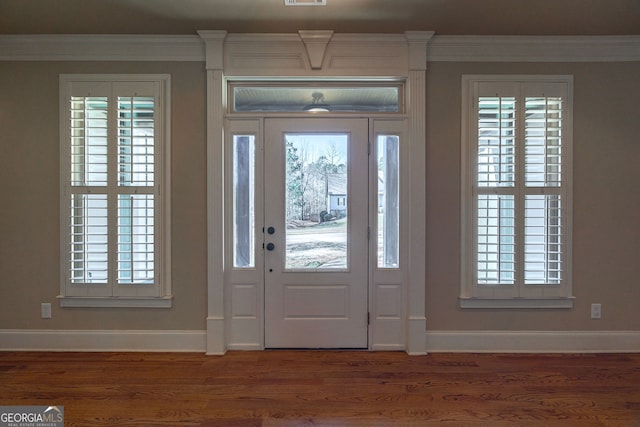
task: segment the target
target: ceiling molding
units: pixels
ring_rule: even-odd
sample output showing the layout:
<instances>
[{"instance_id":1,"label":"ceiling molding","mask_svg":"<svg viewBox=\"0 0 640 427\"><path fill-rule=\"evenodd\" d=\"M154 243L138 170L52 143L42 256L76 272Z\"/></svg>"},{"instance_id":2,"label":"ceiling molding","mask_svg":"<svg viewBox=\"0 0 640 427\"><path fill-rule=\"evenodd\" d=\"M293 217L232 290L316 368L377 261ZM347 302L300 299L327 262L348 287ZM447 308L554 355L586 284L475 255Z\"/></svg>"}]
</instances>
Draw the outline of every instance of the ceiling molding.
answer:
<instances>
[{"instance_id":1,"label":"ceiling molding","mask_svg":"<svg viewBox=\"0 0 640 427\"><path fill-rule=\"evenodd\" d=\"M619 62L640 61L640 36L632 36L435 36L428 45L428 61L441 62Z\"/></svg>"},{"instance_id":2,"label":"ceiling molding","mask_svg":"<svg viewBox=\"0 0 640 427\"><path fill-rule=\"evenodd\" d=\"M436 35L428 42L427 57L428 62L623 62L640 61L640 35L622 36L460 36ZM198 35L0 35L0 61L205 61L204 43ZM248 37L270 37L288 39L292 36L279 34L257 35L230 34L227 40ZM369 36L375 39L376 35L360 35L334 34L333 38L352 37L356 40Z\"/></svg>"},{"instance_id":3,"label":"ceiling molding","mask_svg":"<svg viewBox=\"0 0 640 427\"><path fill-rule=\"evenodd\" d=\"M184 35L11 35L0 35L0 60L9 61L205 61L204 45L200 37Z\"/></svg>"}]
</instances>

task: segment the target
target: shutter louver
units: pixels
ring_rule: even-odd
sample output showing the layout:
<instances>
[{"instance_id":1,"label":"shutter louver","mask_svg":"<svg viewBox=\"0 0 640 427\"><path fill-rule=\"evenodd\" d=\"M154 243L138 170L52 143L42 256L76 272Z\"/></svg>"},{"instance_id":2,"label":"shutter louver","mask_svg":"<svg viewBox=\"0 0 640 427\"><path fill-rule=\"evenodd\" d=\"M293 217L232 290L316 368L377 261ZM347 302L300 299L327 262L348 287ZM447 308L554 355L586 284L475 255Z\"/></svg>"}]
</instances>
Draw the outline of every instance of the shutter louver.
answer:
<instances>
[{"instance_id":1,"label":"shutter louver","mask_svg":"<svg viewBox=\"0 0 640 427\"><path fill-rule=\"evenodd\" d=\"M108 179L108 97L79 96L70 98L70 147L71 185L74 193L71 197L70 216L70 281L75 284L108 283L108 223L107 196L104 194ZM103 194L87 194L90 188L93 193L103 193Z\"/></svg>"},{"instance_id":2,"label":"shutter louver","mask_svg":"<svg viewBox=\"0 0 640 427\"><path fill-rule=\"evenodd\" d=\"M118 150L119 156L118 163L119 169L118 184L122 186L154 186L154 180L154 99L150 97L118 97Z\"/></svg>"},{"instance_id":3,"label":"shutter louver","mask_svg":"<svg viewBox=\"0 0 640 427\"><path fill-rule=\"evenodd\" d=\"M499 196L495 195L479 195L477 212L478 218L477 244L478 262L477 272L478 276L478 283L487 284L513 285L515 281L515 234L514 221L515 213L514 197L510 195Z\"/></svg>"},{"instance_id":4,"label":"shutter louver","mask_svg":"<svg viewBox=\"0 0 640 427\"><path fill-rule=\"evenodd\" d=\"M141 284L154 282L154 195L149 193L153 190L154 182L155 147L154 143L155 117L154 98L141 96L129 97L119 96L118 101L118 187L127 194L119 194L117 212L118 221L117 268L118 284Z\"/></svg>"},{"instance_id":5,"label":"shutter louver","mask_svg":"<svg viewBox=\"0 0 640 427\"><path fill-rule=\"evenodd\" d=\"M524 213L525 217L524 244L524 285L537 284L559 284L562 276L562 211L561 196L562 176L562 98L538 96L525 98L525 180L526 192Z\"/></svg>"},{"instance_id":6,"label":"shutter louver","mask_svg":"<svg viewBox=\"0 0 640 427\"><path fill-rule=\"evenodd\" d=\"M527 97L525 103L525 149L526 153L525 168L525 181L527 186L559 187L561 183L561 142L562 138L561 125L561 111L562 105L561 98Z\"/></svg>"},{"instance_id":7,"label":"shutter louver","mask_svg":"<svg viewBox=\"0 0 640 427\"><path fill-rule=\"evenodd\" d=\"M143 283L154 283L154 195L118 195L118 283L124 284Z\"/></svg>"},{"instance_id":8,"label":"shutter louver","mask_svg":"<svg viewBox=\"0 0 640 427\"><path fill-rule=\"evenodd\" d=\"M478 188L477 205L477 282L483 284L513 285L515 281L515 201L513 194L487 194L496 191L513 193L516 182L515 178L516 166L516 97L479 97L478 103L477 184Z\"/></svg>"},{"instance_id":9,"label":"shutter louver","mask_svg":"<svg viewBox=\"0 0 640 427\"><path fill-rule=\"evenodd\" d=\"M170 76L165 74L68 74L60 77L61 112L60 179L63 201L61 205L61 307L171 307L170 183L170 140L169 136L170 110Z\"/></svg>"},{"instance_id":10,"label":"shutter louver","mask_svg":"<svg viewBox=\"0 0 640 427\"><path fill-rule=\"evenodd\" d=\"M71 199L71 209L70 262L71 282L77 284L107 283L108 277L108 258L107 195L74 194Z\"/></svg>"},{"instance_id":11,"label":"shutter louver","mask_svg":"<svg viewBox=\"0 0 640 427\"><path fill-rule=\"evenodd\" d=\"M564 75L496 75L463 75L462 95L461 194L461 283L460 304L461 308L572 308L572 171L573 76Z\"/></svg>"},{"instance_id":12,"label":"shutter louver","mask_svg":"<svg viewBox=\"0 0 640 427\"><path fill-rule=\"evenodd\" d=\"M515 183L515 97L480 97L478 107L478 173L477 182L480 187L507 186L512 187Z\"/></svg>"},{"instance_id":13,"label":"shutter louver","mask_svg":"<svg viewBox=\"0 0 640 427\"><path fill-rule=\"evenodd\" d=\"M77 284L108 283L112 268L121 284L145 283L152 284L155 280L155 209L154 205L155 165L155 97L135 96L102 97L82 96L71 96L70 101L70 158L72 194L71 198L70 251L70 268L71 282ZM117 115L117 151L110 149L116 142L114 136L110 135L109 122L112 113ZM117 241L110 242L110 218L117 222ZM112 257L117 259L117 266L110 267Z\"/></svg>"},{"instance_id":14,"label":"shutter louver","mask_svg":"<svg viewBox=\"0 0 640 427\"><path fill-rule=\"evenodd\" d=\"M549 285L560 284L562 275L562 214L561 197L562 175L562 97L510 97L478 97L477 116L476 232L477 284L510 285L520 280L526 285ZM524 216L518 227L518 211ZM525 111L518 111L519 106Z\"/></svg>"},{"instance_id":15,"label":"shutter louver","mask_svg":"<svg viewBox=\"0 0 640 427\"><path fill-rule=\"evenodd\" d=\"M562 251L561 197L557 195L527 195L525 201L525 251L524 280L525 284L559 284L561 279Z\"/></svg>"},{"instance_id":16,"label":"shutter louver","mask_svg":"<svg viewBox=\"0 0 640 427\"><path fill-rule=\"evenodd\" d=\"M76 186L107 186L107 148L108 144L107 129L108 102L106 97L72 97L70 105L71 111L71 185Z\"/></svg>"}]
</instances>

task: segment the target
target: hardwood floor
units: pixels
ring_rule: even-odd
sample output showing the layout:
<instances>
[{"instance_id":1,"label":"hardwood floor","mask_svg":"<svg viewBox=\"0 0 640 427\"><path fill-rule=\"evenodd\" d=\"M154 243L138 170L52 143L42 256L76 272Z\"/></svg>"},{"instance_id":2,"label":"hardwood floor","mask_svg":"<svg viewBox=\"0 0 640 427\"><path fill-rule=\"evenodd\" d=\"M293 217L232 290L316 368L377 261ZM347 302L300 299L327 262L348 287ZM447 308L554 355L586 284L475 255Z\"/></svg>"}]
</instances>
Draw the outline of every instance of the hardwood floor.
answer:
<instances>
[{"instance_id":1,"label":"hardwood floor","mask_svg":"<svg viewBox=\"0 0 640 427\"><path fill-rule=\"evenodd\" d=\"M222 357L188 353L60 353L14 352L0 353L0 405L64 405L65 426L398 426L444 425L461 426L640 426L640 354L562 355L498 354L436 354L413 356L393 352L266 351L262 352L230 352Z\"/></svg>"}]
</instances>

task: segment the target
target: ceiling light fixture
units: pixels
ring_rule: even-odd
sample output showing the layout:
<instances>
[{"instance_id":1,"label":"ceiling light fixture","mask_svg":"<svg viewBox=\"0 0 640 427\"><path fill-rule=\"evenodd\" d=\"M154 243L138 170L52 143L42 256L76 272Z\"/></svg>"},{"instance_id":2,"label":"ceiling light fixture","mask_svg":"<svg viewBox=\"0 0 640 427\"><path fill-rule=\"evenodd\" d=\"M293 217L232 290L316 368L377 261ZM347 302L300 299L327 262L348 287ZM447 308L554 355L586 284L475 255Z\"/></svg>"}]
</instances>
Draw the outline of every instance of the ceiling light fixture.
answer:
<instances>
[{"instance_id":1,"label":"ceiling light fixture","mask_svg":"<svg viewBox=\"0 0 640 427\"><path fill-rule=\"evenodd\" d=\"M286 6L326 6L327 2L327 0L284 0L285 7Z\"/></svg>"},{"instance_id":2,"label":"ceiling light fixture","mask_svg":"<svg viewBox=\"0 0 640 427\"><path fill-rule=\"evenodd\" d=\"M330 111L330 106L324 102L324 97L323 93L319 92L313 92L312 95L312 100L311 104L308 104L303 107L303 111L308 112L326 112Z\"/></svg>"}]
</instances>

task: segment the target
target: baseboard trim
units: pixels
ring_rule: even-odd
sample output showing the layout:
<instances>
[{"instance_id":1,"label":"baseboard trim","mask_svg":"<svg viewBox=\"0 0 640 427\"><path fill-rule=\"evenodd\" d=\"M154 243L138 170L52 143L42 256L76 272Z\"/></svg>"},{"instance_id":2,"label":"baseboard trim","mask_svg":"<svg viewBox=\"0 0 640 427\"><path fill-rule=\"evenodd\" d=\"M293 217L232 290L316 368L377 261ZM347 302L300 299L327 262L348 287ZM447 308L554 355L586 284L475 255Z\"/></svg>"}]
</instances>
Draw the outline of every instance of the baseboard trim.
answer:
<instances>
[{"instance_id":1,"label":"baseboard trim","mask_svg":"<svg viewBox=\"0 0 640 427\"><path fill-rule=\"evenodd\" d=\"M261 344L257 343L230 343L227 347L228 350L245 351L259 351L264 350L263 346Z\"/></svg>"},{"instance_id":2,"label":"baseboard trim","mask_svg":"<svg viewBox=\"0 0 640 427\"><path fill-rule=\"evenodd\" d=\"M160 331L146 330L0 330L0 351L83 351L90 352L113 351L138 352L206 352L206 330L164 330Z\"/></svg>"},{"instance_id":3,"label":"baseboard trim","mask_svg":"<svg viewBox=\"0 0 640 427\"><path fill-rule=\"evenodd\" d=\"M425 336L425 348L427 353L444 352L512 353L640 353L640 331L559 331L555 332L543 331L428 331ZM207 350L207 332L203 330L174 330L164 331L132 330L126 331L112 330L10 330L0 330L0 351L83 351L90 352L113 351L138 352L206 352L210 354L223 354L223 352ZM259 350L257 346L232 346L248 350ZM374 350L386 350L381 347Z\"/></svg>"},{"instance_id":4,"label":"baseboard trim","mask_svg":"<svg viewBox=\"0 0 640 427\"><path fill-rule=\"evenodd\" d=\"M426 335L426 352L438 352L521 353L634 353L640 352L640 331L496 331L428 331Z\"/></svg>"}]
</instances>

